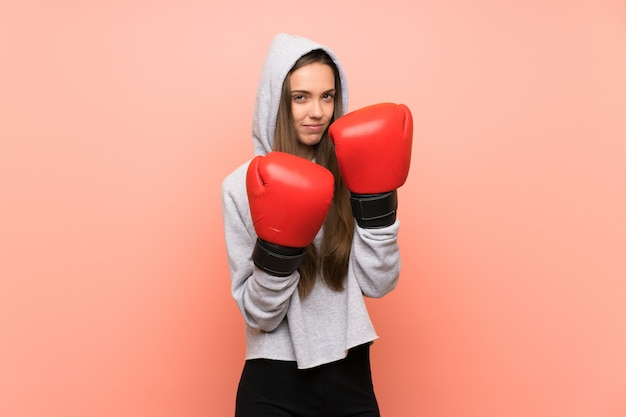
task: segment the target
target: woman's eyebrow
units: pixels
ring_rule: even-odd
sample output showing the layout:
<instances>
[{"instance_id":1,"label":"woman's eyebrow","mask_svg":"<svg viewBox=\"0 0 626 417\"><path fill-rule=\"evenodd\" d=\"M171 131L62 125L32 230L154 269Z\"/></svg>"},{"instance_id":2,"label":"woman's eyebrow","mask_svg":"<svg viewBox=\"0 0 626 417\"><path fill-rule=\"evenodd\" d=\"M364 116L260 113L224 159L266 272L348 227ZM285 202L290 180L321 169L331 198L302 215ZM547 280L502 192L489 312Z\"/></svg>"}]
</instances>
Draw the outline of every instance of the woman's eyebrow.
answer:
<instances>
[{"instance_id":1,"label":"woman's eyebrow","mask_svg":"<svg viewBox=\"0 0 626 417\"><path fill-rule=\"evenodd\" d=\"M307 90L298 89L296 90L291 90L291 93L305 93L310 94L311 92ZM332 89L325 90L323 93L335 92L337 90L334 88L330 88Z\"/></svg>"}]
</instances>

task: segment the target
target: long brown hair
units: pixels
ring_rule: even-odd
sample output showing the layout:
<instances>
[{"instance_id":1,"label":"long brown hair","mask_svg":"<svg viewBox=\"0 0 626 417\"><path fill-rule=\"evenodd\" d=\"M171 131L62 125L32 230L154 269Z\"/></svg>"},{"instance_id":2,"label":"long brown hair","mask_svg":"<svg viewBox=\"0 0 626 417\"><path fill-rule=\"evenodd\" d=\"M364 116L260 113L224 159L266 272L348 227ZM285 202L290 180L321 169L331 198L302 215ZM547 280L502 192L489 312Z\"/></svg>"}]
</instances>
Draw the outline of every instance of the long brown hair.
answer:
<instances>
[{"instance_id":1,"label":"long brown hair","mask_svg":"<svg viewBox=\"0 0 626 417\"><path fill-rule=\"evenodd\" d=\"M323 227L323 235L321 245L319 249L312 243L307 247L305 256L298 270L300 277L298 288L300 295L304 297L309 293L315 284L317 273L321 272L328 286L335 291L344 290L343 282L348 271L348 264L354 231L354 223L349 198L349 192L342 179L335 154L334 144L329 140L327 130L318 144L314 148L316 162L326 168L334 175L335 181L334 197ZM291 113L291 95L289 79L292 73L299 68L312 63L320 63L328 65L333 71L335 82L334 112L331 123L343 115L342 87L339 72L331 57L324 50L316 49L301 57L294 65L283 82L281 97L277 118L273 150L296 154L299 144Z\"/></svg>"}]
</instances>

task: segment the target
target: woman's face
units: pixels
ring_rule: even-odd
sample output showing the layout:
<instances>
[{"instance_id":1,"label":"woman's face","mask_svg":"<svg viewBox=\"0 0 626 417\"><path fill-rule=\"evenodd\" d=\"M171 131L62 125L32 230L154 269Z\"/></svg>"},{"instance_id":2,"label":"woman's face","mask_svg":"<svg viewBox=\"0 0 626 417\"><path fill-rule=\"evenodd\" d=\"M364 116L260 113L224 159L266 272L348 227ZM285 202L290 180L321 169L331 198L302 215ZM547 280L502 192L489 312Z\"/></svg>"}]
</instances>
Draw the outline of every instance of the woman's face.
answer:
<instances>
[{"instance_id":1,"label":"woman's face","mask_svg":"<svg viewBox=\"0 0 626 417\"><path fill-rule=\"evenodd\" d=\"M335 87L335 81L333 72L330 66L320 63L311 63L299 68L292 73L290 77L291 103L291 111L294 125L300 142L308 147L316 145L321 139L332 119L334 109ZM313 157L313 151L311 147L309 156Z\"/></svg>"}]
</instances>

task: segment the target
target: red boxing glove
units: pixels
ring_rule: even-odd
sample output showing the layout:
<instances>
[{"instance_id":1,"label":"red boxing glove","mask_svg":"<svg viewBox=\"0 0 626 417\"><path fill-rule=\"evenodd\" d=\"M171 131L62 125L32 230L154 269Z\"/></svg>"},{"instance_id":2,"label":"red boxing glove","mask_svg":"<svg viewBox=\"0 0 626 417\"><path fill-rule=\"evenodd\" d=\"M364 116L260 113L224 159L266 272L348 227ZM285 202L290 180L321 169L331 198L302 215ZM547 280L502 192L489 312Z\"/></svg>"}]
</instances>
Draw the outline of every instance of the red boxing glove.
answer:
<instances>
[{"instance_id":1,"label":"red boxing glove","mask_svg":"<svg viewBox=\"0 0 626 417\"><path fill-rule=\"evenodd\" d=\"M396 189L403 185L407 178L410 164L413 127L412 115L408 107L402 104L382 103L369 106L347 114L335 121L329 128L329 136L335 146L335 151L342 176L351 194L351 202L354 216L361 227L383 227L393 224L396 218L397 202L397 194Z\"/></svg>"},{"instance_id":2,"label":"red boxing glove","mask_svg":"<svg viewBox=\"0 0 626 417\"><path fill-rule=\"evenodd\" d=\"M331 172L322 166L297 156L281 152L271 152L265 156L257 156L251 162L247 171L246 184L252 220L258 237L252 257L257 266L270 274L278 276L288 276L296 270L304 255L304 248L311 243L323 224L332 201L334 190L334 178Z\"/></svg>"}]
</instances>

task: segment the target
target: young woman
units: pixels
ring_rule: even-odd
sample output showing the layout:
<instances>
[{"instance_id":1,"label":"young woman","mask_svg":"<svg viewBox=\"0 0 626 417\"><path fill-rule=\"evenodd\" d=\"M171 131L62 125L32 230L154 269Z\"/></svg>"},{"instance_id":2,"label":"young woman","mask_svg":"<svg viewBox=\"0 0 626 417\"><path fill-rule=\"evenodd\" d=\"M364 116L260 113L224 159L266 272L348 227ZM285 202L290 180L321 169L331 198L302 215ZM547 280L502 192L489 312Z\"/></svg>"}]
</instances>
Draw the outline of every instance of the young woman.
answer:
<instances>
[{"instance_id":1,"label":"young woman","mask_svg":"<svg viewBox=\"0 0 626 417\"><path fill-rule=\"evenodd\" d=\"M266 58L258 88L253 123L254 159L239 167L224 180L222 189L225 236L232 286L232 294L244 318L246 335L246 359L236 399L236 417L379 416L370 370L369 346L377 337L369 317L363 297L382 297L397 285L400 267L397 237L399 224L395 216L395 189L406 179L406 172L382 185L369 189L372 182L353 172L349 181L342 171L354 171L353 162L363 165L358 149L368 145L352 145L353 126L366 124L374 117L402 130L400 163L407 172L412 124L409 111L393 109L390 117L386 109L376 108L352 119L344 115L345 127L338 123L347 107L347 87L345 75L337 56L327 47L298 36L279 34L273 41ZM368 200L375 200L375 212L382 205L384 213L371 223L367 208L362 214L359 207L368 207ZM340 163L341 152L345 161L355 154L357 161ZM338 126L332 141L329 133L331 124ZM375 171L381 168L366 166L358 169ZM373 153L380 154L375 145Z\"/></svg>"}]
</instances>

